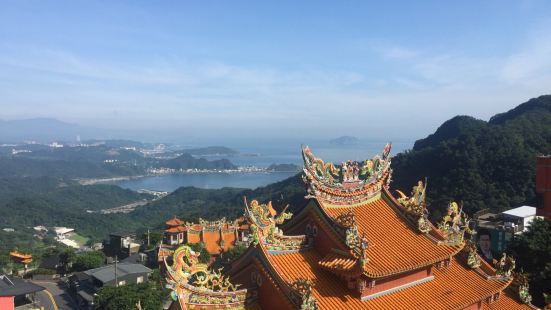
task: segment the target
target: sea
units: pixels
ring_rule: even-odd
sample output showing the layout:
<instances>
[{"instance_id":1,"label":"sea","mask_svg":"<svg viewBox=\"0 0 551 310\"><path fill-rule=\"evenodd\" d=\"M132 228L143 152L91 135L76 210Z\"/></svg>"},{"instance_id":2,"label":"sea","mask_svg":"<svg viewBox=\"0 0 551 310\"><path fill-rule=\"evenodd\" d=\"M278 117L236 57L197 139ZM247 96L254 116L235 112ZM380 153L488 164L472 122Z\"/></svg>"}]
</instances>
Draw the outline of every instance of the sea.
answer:
<instances>
[{"instance_id":1,"label":"sea","mask_svg":"<svg viewBox=\"0 0 551 310\"><path fill-rule=\"evenodd\" d=\"M133 190L147 189L147 190L172 192L180 187L189 186L208 189L217 189L225 187L244 188L252 189L280 181L295 175L299 172L291 171L287 172L234 172L230 173L218 172L179 174L172 174L156 176L150 176L134 179L118 181L113 183L121 187ZM273 145L263 146L251 146L231 147L240 153L233 156L203 156L209 160L226 158L238 166L253 166L264 169L272 164L295 164L301 167L303 163L300 144L292 146ZM353 145L336 145L320 142L309 145L313 154L326 162L333 162L337 164L349 160L365 160L381 153L386 142L372 142L360 143ZM396 154L412 147L414 141L405 141L401 142L392 142L392 154Z\"/></svg>"}]
</instances>

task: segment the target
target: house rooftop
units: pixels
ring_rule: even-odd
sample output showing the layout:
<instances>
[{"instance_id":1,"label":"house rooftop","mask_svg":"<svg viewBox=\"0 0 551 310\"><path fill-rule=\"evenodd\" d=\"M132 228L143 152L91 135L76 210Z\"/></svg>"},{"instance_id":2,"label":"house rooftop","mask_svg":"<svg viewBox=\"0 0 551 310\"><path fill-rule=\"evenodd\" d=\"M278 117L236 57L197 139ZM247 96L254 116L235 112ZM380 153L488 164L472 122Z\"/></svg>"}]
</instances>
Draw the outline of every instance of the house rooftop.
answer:
<instances>
[{"instance_id":1,"label":"house rooftop","mask_svg":"<svg viewBox=\"0 0 551 310\"><path fill-rule=\"evenodd\" d=\"M28 294L44 290L45 288L41 286L25 281L22 279L13 277L9 277L6 275L0 274L0 296L17 296L21 295Z\"/></svg>"},{"instance_id":2,"label":"house rooftop","mask_svg":"<svg viewBox=\"0 0 551 310\"><path fill-rule=\"evenodd\" d=\"M85 271L84 273L95 278L104 283L106 283L115 280L115 265L109 265ZM122 263L116 265L117 271L117 276L121 277L125 276L129 274L149 273L153 271L151 269L141 264L130 264Z\"/></svg>"},{"instance_id":3,"label":"house rooftop","mask_svg":"<svg viewBox=\"0 0 551 310\"><path fill-rule=\"evenodd\" d=\"M516 208L512 209L502 212L504 214L512 216L519 217L523 218L536 215L536 209L535 207L527 206L523 206Z\"/></svg>"}]
</instances>

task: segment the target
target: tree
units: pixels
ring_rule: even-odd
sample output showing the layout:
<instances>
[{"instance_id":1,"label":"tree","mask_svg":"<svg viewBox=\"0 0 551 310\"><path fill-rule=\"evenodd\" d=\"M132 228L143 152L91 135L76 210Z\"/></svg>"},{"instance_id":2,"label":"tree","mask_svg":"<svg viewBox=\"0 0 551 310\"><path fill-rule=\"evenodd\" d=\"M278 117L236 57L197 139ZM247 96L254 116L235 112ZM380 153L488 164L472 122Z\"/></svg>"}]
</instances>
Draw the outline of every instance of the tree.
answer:
<instances>
[{"instance_id":1,"label":"tree","mask_svg":"<svg viewBox=\"0 0 551 310\"><path fill-rule=\"evenodd\" d=\"M224 268L222 269L227 270L231 267L231 264L243 254L247 249L247 247L241 245L237 245L233 247L228 251L220 254L217 258L213 264L212 269L216 270L220 268Z\"/></svg>"},{"instance_id":2,"label":"tree","mask_svg":"<svg viewBox=\"0 0 551 310\"><path fill-rule=\"evenodd\" d=\"M76 258L76 261L73 266L73 271L82 271L90 269L97 268L103 265L105 260L105 256L103 252L97 251L90 251L92 252L87 252L80 255Z\"/></svg>"},{"instance_id":3,"label":"tree","mask_svg":"<svg viewBox=\"0 0 551 310\"><path fill-rule=\"evenodd\" d=\"M61 262L64 273L67 273L75 262L77 258L75 252L73 248L67 248L67 249L59 254L60 264Z\"/></svg>"},{"instance_id":4,"label":"tree","mask_svg":"<svg viewBox=\"0 0 551 310\"><path fill-rule=\"evenodd\" d=\"M551 259L551 220L534 219L527 231L520 235L515 237L510 243L507 250L516 258L517 269L526 272L530 281L530 290L534 299L534 304L543 306L544 298L543 294L551 295L551 260Z\"/></svg>"},{"instance_id":5,"label":"tree","mask_svg":"<svg viewBox=\"0 0 551 310\"><path fill-rule=\"evenodd\" d=\"M200 253L198 260L199 260L199 263L207 264L210 262L211 256L207 249L205 247L204 243L200 242L201 243L191 244L190 246L193 251Z\"/></svg>"},{"instance_id":6,"label":"tree","mask_svg":"<svg viewBox=\"0 0 551 310\"><path fill-rule=\"evenodd\" d=\"M164 237L164 236L163 232L156 230L150 230L149 233L149 245L148 249L151 249L155 247ZM142 238L143 244L147 247L148 238L148 234L147 231L143 233Z\"/></svg>"},{"instance_id":7,"label":"tree","mask_svg":"<svg viewBox=\"0 0 551 310\"><path fill-rule=\"evenodd\" d=\"M154 310L157 309L162 310L163 302L169 294L161 287L151 282L152 283L130 284L117 287L108 285L101 288L98 292L98 296L96 300L99 309L114 310L135 310L137 302L140 302L142 309Z\"/></svg>"}]
</instances>

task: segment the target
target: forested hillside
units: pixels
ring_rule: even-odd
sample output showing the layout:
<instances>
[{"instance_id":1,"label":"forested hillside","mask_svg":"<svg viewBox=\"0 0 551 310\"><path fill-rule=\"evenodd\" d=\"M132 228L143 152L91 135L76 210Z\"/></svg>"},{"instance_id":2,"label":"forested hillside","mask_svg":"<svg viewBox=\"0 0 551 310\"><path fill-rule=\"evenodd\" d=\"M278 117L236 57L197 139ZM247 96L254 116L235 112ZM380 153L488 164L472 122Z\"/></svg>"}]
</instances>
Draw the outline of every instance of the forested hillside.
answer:
<instances>
[{"instance_id":1,"label":"forested hillside","mask_svg":"<svg viewBox=\"0 0 551 310\"><path fill-rule=\"evenodd\" d=\"M111 208L120 206L146 198L151 198L147 195L141 194L112 185L97 185L83 186L60 179L48 177L40 178L0 178L0 215L0 228L13 228L16 232L8 232L0 231L0 254L4 254L10 249L17 247L26 250L36 250L38 240L32 237L34 233L32 227L40 225L49 226L65 226L75 228L79 233L90 237L94 240L100 240L112 230L118 230L125 229L132 230L140 228L143 223L135 222L121 214L111 214L107 215L88 212L94 210Z\"/></svg>"},{"instance_id":2,"label":"forested hillside","mask_svg":"<svg viewBox=\"0 0 551 310\"><path fill-rule=\"evenodd\" d=\"M433 218L438 218L447 202L452 199L464 202L465 210L470 214L487 207L497 211L525 204L535 204L535 170L536 156L551 153L551 96L547 95L532 99L507 112L496 115L487 122L464 116L457 116L445 122L431 135L416 142L412 150L397 155L393 158L394 180L391 187L395 189L409 190L416 181L428 177L428 197L432 204L430 210Z\"/></svg>"}]
</instances>

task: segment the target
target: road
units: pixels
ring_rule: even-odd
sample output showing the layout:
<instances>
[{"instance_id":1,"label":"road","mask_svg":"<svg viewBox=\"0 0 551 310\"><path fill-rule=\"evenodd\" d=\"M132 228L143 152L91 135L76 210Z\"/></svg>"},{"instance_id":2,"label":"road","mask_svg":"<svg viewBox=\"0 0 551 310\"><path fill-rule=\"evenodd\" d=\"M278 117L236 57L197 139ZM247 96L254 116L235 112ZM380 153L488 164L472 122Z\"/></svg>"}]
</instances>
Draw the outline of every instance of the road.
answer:
<instances>
[{"instance_id":1,"label":"road","mask_svg":"<svg viewBox=\"0 0 551 310\"><path fill-rule=\"evenodd\" d=\"M36 298L44 305L44 310L67 310L78 309L74 301L69 294L66 287L64 283L60 281L53 281L31 281L34 283L41 286L45 287L47 291L43 291L36 294Z\"/></svg>"}]
</instances>

